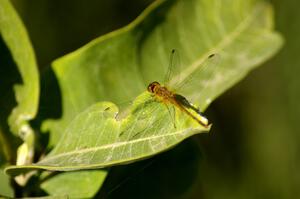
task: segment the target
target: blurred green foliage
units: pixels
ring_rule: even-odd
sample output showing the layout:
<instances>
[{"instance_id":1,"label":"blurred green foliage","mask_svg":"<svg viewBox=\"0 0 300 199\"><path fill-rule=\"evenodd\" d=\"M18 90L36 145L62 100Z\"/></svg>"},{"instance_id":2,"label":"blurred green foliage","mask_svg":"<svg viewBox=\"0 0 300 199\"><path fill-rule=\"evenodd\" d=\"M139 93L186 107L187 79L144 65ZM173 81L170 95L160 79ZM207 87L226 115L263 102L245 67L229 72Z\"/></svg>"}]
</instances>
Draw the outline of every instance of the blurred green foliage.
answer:
<instances>
[{"instance_id":1,"label":"blurred green foliage","mask_svg":"<svg viewBox=\"0 0 300 199\"><path fill-rule=\"evenodd\" d=\"M215 124L211 134L195 137L167 153L148 161L137 163L127 167L115 167L97 196L106 196L110 198L117 198L121 196L135 197L140 198L151 192L152 196L161 192L165 199L181 193L181 187L189 186L188 198L232 198L281 198L286 199L299 197L300 175L298 171L300 167L300 136L297 123L299 119L300 109L298 102L300 95L299 60L297 55L300 51L299 39L300 31L300 14L298 10L300 2L295 0L280 1L276 0L270 0L274 4L276 28L285 36L286 42L280 53L266 63L264 67L254 71L244 80L214 102L208 110L208 114ZM33 0L13 0L14 4L21 16L28 30L38 58L39 64L42 70L54 59L76 49L101 34L107 33L132 21L151 1L137 0L107 0L71 1L47 0L43 1ZM172 170L177 163L181 170ZM194 176L191 181L185 180L190 176ZM190 154L188 159L185 154Z\"/></svg>"},{"instance_id":2,"label":"blurred green foliage","mask_svg":"<svg viewBox=\"0 0 300 199\"><path fill-rule=\"evenodd\" d=\"M279 53L262 67L252 73L243 81L213 103L209 111L213 114L217 121L218 128L212 131L210 135L198 139L202 144L207 160L203 162L202 169L204 176L198 184L205 190L203 195L208 198L298 198L300 194L300 177L299 173L300 163L299 159L300 151L299 130L297 126L300 113L300 108L297 102L300 95L300 80L298 76L300 70L299 66L300 60L296 57L300 49L299 43L300 25L300 13L296 10L300 3L292 0L284 1L273 0L275 15L276 29L282 33L285 38L285 45Z\"/></svg>"}]
</instances>

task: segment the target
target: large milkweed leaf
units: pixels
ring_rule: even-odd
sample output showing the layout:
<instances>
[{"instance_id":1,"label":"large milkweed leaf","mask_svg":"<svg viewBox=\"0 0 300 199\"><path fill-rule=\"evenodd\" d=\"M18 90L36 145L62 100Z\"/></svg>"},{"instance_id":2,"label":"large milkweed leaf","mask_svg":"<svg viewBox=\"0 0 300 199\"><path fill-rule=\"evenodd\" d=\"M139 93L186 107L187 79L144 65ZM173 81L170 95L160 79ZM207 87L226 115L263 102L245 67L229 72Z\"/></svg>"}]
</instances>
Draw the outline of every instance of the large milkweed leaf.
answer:
<instances>
[{"instance_id":1,"label":"large milkweed leaf","mask_svg":"<svg viewBox=\"0 0 300 199\"><path fill-rule=\"evenodd\" d=\"M218 53L221 58L221 63L217 69L219 73L215 73L214 78L218 78L218 83L210 85L206 90L213 88L207 96L203 95L207 100L199 99L200 108L204 109L211 101L243 77L252 69L264 60L268 58L278 50L282 42L280 35L273 31L272 12L271 6L260 1L242 1L236 0L227 2L225 7L218 1L188 0L190 1L170 0L168 1L158 1L153 4L132 23L121 29L94 40L80 49L53 62L53 69L57 77L62 91L63 105L63 117L58 120L50 120L44 123L43 129L51 132L51 142L56 143L64 130L74 116L92 104L102 100L114 102L118 104L131 100L146 89L147 84L154 80L158 81L163 80L169 64L169 56L172 48L178 49L181 60L181 77L186 77L200 66L210 53ZM186 96L199 91L199 85L194 85L189 91Z\"/></svg>"},{"instance_id":2,"label":"large milkweed leaf","mask_svg":"<svg viewBox=\"0 0 300 199\"><path fill-rule=\"evenodd\" d=\"M199 99L204 100L198 103L201 109L205 109L211 101L240 80L251 70L270 57L281 47L282 40L279 34L273 31L272 20L272 10L269 4L259 1L232 0L223 5L223 1L199 0L171 0L167 1L158 1L153 4L133 22L125 27L95 40L76 51L57 60L53 64L53 68L56 75L62 92L63 106L63 115L61 119L49 121L44 124L44 129L48 129L53 137L52 143L57 143L56 147L42 160L35 164L21 167L10 167L6 172L13 174L32 168L40 168L54 170L70 170L98 168L127 163L151 156L172 147L193 134L208 131L176 108L173 120L164 103L157 102L148 92L141 93L149 82L163 80L168 66L170 50L175 48L180 50L182 68L173 79L177 77L179 73L186 79L193 73L197 74L199 82L193 85L189 85L189 90L184 95L189 99L195 93L200 93L199 85L207 82L206 91ZM122 120L115 119L119 109L110 102L94 103L98 101L110 101L118 103L131 99L139 94L139 96L134 102L127 117ZM203 62L212 53L218 53L221 57L220 64L212 71L209 79L206 73L198 73Z\"/></svg>"},{"instance_id":3,"label":"large milkweed leaf","mask_svg":"<svg viewBox=\"0 0 300 199\"><path fill-rule=\"evenodd\" d=\"M184 139L194 134L209 130L201 126L196 122L192 120L185 114L177 110L176 118L176 129L170 116L169 118L168 111L163 103L157 102L149 93L145 92L136 99L129 116L119 121L115 118L118 111L117 107L113 104L109 102L100 102L90 107L81 113L72 121L61 139L64 142L59 142L49 155L36 164L32 165L33 168L42 168L50 170L69 170L99 168L117 164L123 164L147 157L170 148Z\"/></svg>"}]
</instances>

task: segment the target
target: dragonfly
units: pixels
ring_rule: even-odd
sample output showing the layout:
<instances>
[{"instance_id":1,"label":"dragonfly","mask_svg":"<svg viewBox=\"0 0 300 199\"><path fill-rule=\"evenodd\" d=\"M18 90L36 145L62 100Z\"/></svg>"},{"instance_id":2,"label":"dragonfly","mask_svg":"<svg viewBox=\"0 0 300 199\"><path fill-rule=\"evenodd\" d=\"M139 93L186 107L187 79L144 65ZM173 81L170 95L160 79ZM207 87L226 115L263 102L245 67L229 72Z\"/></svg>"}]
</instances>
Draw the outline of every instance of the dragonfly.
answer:
<instances>
[{"instance_id":1,"label":"dragonfly","mask_svg":"<svg viewBox=\"0 0 300 199\"><path fill-rule=\"evenodd\" d=\"M176 107L204 127L207 128L211 125L210 121L207 118L200 110L200 109L190 102L187 98L182 95L177 93L168 87L168 83L171 83L170 78L174 72L174 58L177 53L174 48L171 52L170 60L170 64L165 79L166 85L163 85L156 81L151 82L148 86L147 89L158 101L163 103L166 105L171 116L171 112L169 109L169 104L174 105L171 107ZM178 89L183 90L187 86L193 85L193 82L197 81L198 73L205 71L210 71L205 75L211 76L217 64L217 54L210 54L202 64L199 65L200 69L196 71L187 77L179 85L175 86ZM176 129L176 125L174 124L174 125Z\"/></svg>"},{"instance_id":2,"label":"dragonfly","mask_svg":"<svg viewBox=\"0 0 300 199\"><path fill-rule=\"evenodd\" d=\"M165 104L168 110L170 115L173 120L174 128L176 128L175 121L170 109L173 109L173 113L176 113L175 107L192 119L205 128L209 128L211 124L207 117L202 113L198 107L190 102L185 95L186 94L191 101L198 100L200 94L205 94L206 98L213 95L205 91L209 90L213 90L210 83L213 82L216 75L215 71L216 71L218 65L219 57L217 54L211 54L203 59L193 64L195 66L189 73L179 69L180 64L174 60L179 56L177 51L173 49L170 55L169 65L164 79L162 84L157 81L153 81L147 85L148 94L144 96L142 93L142 98L138 100L137 105L133 108L132 115L128 115L134 119L126 119L119 135L120 141L138 140L147 140L147 138L154 138L162 134L172 126L169 121L173 121L164 119L168 114L161 103ZM161 136L159 140L149 139L151 150L155 150L160 151L159 147L164 146L167 138ZM132 178L128 177L113 189L110 193L119 188L121 184L125 183ZM154 162L152 161L142 168L141 172ZM142 148L147 148L147 142L143 141ZM180 81L183 71L186 73L182 81ZM195 88L199 88L200 93L195 93ZM125 153L125 146L122 152ZM149 92L152 96L149 98ZM172 139L176 138L175 134Z\"/></svg>"},{"instance_id":3,"label":"dragonfly","mask_svg":"<svg viewBox=\"0 0 300 199\"><path fill-rule=\"evenodd\" d=\"M147 134L153 135L155 131L158 136L159 134L170 128L172 122L174 129L181 130L185 129L185 122L187 118L192 118L193 121L207 129L211 127L211 122L207 118L200 110L197 105L192 104L191 102L199 101L199 99L205 100L206 102L200 102L204 108L210 101L208 96L214 96L214 89L211 83L215 82L216 74L215 72L217 68L219 59L218 54L211 54L203 59L200 59L189 67L181 71L180 64L179 55L176 50L172 50L170 56L169 65L162 84L157 81L153 81L147 85L147 95L142 94L134 101L132 110L130 109L131 113L121 128L120 138L123 140L136 139ZM126 107L124 111L117 115L119 119L125 118L128 113ZM176 117L176 114L181 114L182 112L187 116L186 118ZM163 104L169 112L169 117L165 118L168 113L164 111ZM199 89L200 92L195 92L195 88ZM178 58L176 63L176 58Z\"/></svg>"}]
</instances>

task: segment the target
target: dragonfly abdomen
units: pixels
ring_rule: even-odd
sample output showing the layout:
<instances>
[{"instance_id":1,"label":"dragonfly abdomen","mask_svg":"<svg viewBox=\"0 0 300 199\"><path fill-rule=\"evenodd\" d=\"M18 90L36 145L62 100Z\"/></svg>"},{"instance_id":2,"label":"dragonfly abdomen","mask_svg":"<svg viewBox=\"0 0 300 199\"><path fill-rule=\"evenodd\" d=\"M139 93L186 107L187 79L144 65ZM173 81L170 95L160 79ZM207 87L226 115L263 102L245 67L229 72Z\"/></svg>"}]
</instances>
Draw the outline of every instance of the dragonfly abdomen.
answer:
<instances>
[{"instance_id":1,"label":"dragonfly abdomen","mask_svg":"<svg viewBox=\"0 0 300 199\"><path fill-rule=\"evenodd\" d=\"M178 94L174 94L174 98L176 102L178 107L180 107L180 109L190 116L195 120L202 125L206 127L208 127L210 123L209 122L207 118L203 116L200 110L193 105L184 97Z\"/></svg>"}]
</instances>

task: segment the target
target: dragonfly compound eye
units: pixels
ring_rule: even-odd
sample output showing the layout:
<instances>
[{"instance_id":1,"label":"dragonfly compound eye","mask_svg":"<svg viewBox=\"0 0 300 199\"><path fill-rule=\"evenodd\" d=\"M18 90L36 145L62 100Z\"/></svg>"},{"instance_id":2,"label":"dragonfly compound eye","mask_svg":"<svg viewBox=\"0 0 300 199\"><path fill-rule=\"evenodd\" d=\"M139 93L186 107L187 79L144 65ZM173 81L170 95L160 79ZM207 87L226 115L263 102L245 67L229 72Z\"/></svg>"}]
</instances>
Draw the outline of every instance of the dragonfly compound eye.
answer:
<instances>
[{"instance_id":1,"label":"dragonfly compound eye","mask_svg":"<svg viewBox=\"0 0 300 199\"><path fill-rule=\"evenodd\" d=\"M148 91L152 93L156 92L155 91L155 87L156 89L160 84L157 82L153 82L149 84L147 88Z\"/></svg>"}]
</instances>

